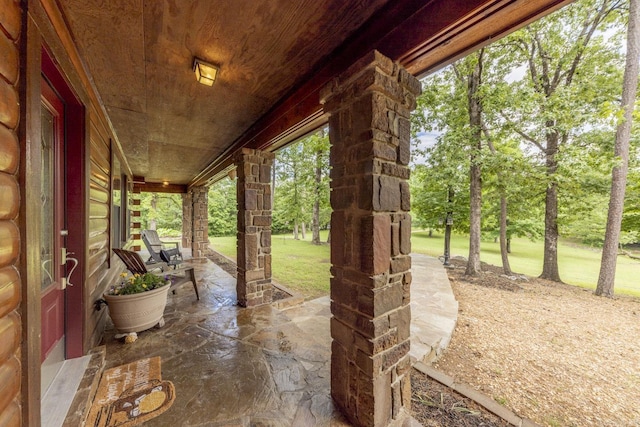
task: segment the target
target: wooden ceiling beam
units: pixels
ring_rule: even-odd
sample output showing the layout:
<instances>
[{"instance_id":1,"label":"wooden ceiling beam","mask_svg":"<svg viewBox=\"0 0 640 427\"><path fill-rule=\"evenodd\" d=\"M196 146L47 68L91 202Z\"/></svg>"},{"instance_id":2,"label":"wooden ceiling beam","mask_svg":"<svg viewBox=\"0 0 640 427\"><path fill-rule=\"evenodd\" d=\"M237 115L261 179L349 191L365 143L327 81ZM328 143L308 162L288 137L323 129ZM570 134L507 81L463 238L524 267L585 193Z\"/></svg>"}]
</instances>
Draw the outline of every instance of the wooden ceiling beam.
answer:
<instances>
[{"instance_id":1,"label":"wooden ceiling beam","mask_svg":"<svg viewBox=\"0 0 640 427\"><path fill-rule=\"evenodd\" d=\"M152 182L134 183L134 190L139 190L140 192L163 193L183 194L188 192L188 186L179 184L167 184Z\"/></svg>"},{"instance_id":2,"label":"wooden ceiling beam","mask_svg":"<svg viewBox=\"0 0 640 427\"><path fill-rule=\"evenodd\" d=\"M349 39L328 57L320 60L314 74L306 77L278 103L247 130L228 148L191 181L190 186L207 185L223 177L231 164L234 152L244 147L266 149L274 146L281 147L300 137L301 132L294 131L302 123L312 121L317 128L326 122L319 100L319 91L361 56L375 49L394 60L398 61L416 76L422 76L452 62L456 59L513 31L571 2L573 0L434 0L427 2L423 0L401 0L391 2L368 21L361 30Z\"/></svg>"}]
</instances>

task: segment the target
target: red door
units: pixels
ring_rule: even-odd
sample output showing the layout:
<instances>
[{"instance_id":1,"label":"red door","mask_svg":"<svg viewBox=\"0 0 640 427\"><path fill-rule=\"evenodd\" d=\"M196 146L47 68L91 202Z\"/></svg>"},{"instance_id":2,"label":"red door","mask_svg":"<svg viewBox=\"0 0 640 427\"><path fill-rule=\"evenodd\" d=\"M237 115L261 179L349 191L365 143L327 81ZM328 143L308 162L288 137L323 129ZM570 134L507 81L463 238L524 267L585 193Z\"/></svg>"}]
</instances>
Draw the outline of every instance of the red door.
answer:
<instances>
[{"instance_id":1,"label":"red door","mask_svg":"<svg viewBox=\"0 0 640 427\"><path fill-rule=\"evenodd\" d=\"M65 286L65 270L66 256L65 242L66 232L64 204L65 189L64 184L65 157L64 153L65 141L65 130L64 103L43 77L42 82L41 129L41 150L42 154L40 195L41 207L41 246L40 251L42 275L41 288L41 336L42 360L43 362L55 347L64 352L64 346Z\"/></svg>"}]
</instances>

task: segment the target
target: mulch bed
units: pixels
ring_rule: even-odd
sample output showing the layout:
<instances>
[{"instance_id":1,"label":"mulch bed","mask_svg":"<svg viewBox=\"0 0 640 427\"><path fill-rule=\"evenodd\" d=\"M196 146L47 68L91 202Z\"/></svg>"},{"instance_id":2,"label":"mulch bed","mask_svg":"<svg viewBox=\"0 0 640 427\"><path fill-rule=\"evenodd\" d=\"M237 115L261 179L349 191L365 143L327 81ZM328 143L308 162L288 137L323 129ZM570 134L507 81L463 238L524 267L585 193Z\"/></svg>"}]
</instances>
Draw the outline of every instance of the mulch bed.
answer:
<instances>
[{"instance_id":1,"label":"mulch bed","mask_svg":"<svg viewBox=\"0 0 640 427\"><path fill-rule=\"evenodd\" d=\"M494 288L506 291L515 292L523 292L524 288L517 282L523 283L529 281L527 276L515 273L510 276L506 276L502 267L495 266L487 263L481 262L481 266L482 274L475 277L465 276L467 260L452 258L449 263L454 267L446 271L451 279L463 280L468 283L475 285Z\"/></svg>"},{"instance_id":2,"label":"mulch bed","mask_svg":"<svg viewBox=\"0 0 640 427\"><path fill-rule=\"evenodd\" d=\"M232 260L213 250L209 249L207 252L206 257L210 260L216 264L232 277L237 278L237 267L236 263Z\"/></svg>"},{"instance_id":3,"label":"mulch bed","mask_svg":"<svg viewBox=\"0 0 640 427\"><path fill-rule=\"evenodd\" d=\"M463 396L417 370L413 369L411 374L412 396L412 416L425 427L508 427L510 424L489 412L483 407L478 405L473 401Z\"/></svg>"}]
</instances>

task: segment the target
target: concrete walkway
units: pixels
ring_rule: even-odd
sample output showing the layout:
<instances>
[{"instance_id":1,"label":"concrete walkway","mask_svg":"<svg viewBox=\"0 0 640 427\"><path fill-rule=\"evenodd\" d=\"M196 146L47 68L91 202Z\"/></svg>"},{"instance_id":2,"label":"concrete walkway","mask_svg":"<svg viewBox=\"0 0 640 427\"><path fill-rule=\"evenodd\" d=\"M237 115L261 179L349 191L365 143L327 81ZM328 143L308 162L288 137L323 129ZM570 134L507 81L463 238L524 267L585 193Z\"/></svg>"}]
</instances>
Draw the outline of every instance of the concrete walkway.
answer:
<instances>
[{"instance_id":1,"label":"concrete walkway","mask_svg":"<svg viewBox=\"0 0 640 427\"><path fill-rule=\"evenodd\" d=\"M439 357L450 342L457 320L458 310L458 304L454 297L447 274L442 264L438 259L420 254L412 254L411 312L412 316L411 329L411 345L410 354L413 360L427 363L431 363ZM283 310L285 314L301 329L320 343L331 343L331 338L329 328L329 321L331 316L329 295L305 303L303 305Z\"/></svg>"},{"instance_id":2,"label":"concrete walkway","mask_svg":"<svg viewBox=\"0 0 640 427\"><path fill-rule=\"evenodd\" d=\"M457 321L458 311L458 303L455 298L446 272L441 262L435 258L420 254L412 254L412 269L413 279L411 291L411 308L412 312L411 333L411 347L410 354L415 360L430 363L437 359L450 342Z\"/></svg>"}]
</instances>

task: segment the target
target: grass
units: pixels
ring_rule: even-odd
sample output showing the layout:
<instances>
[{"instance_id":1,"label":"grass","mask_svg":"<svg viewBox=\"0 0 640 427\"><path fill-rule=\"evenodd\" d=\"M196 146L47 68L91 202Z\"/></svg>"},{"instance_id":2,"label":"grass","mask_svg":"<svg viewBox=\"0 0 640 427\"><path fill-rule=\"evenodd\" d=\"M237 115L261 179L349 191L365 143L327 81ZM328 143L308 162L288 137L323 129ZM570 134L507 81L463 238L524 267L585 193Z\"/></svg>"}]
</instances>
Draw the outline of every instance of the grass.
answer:
<instances>
[{"instance_id":1,"label":"grass","mask_svg":"<svg viewBox=\"0 0 640 427\"><path fill-rule=\"evenodd\" d=\"M587 247L567 241L560 241L558 255L560 276L563 281L570 284L590 289L595 289L599 273L601 252L599 249ZM509 261L512 271L530 276L539 276L542 270L543 250L543 241L533 242L527 239L517 238L512 240ZM640 296L640 281L635 279L640 271L640 261L620 256L617 261L615 292ZM444 240L442 235L435 234L430 238L427 232L421 231L412 233L412 251L435 256L443 255ZM491 241L481 241L481 260L485 263L502 266L499 243ZM451 244L451 254L468 257L468 236L460 235L452 235Z\"/></svg>"},{"instance_id":2,"label":"grass","mask_svg":"<svg viewBox=\"0 0 640 427\"><path fill-rule=\"evenodd\" d=\"M306 240L294 240L291 234L283 235L273 235L272 240L272 270L274 280L302 294L309 299L328 294L330 274L330 254L329 245L314 246L310 244L311 236L308 232ZM559 246L559 267L562 280L570 284L595 290L600 266L600 250L562 241ZM541 273L542 265L543 243L530 241L526 239L513 239L511 245L512 252L509 257L511 268L514 272L536 277ZM640 262L626 257L618 257L615 288L616 293L640 296L640 282L636 277L640 271ZM438 234L429 237L427 232L415 231L412 235L412 251L433 256L440 256L443 252L443 236ZM236 236L210 238L212 249L234 259L236 255ZM484 240L481 244L481 260L492 265L501 265L499 243ZM468 236L452 235L451 255L468 256ZM322 242L326 241L326 230L321 236Z\"/></svg>"},{"instance_id":3,"label":"grass","mask_svg":"<svg viewBox=\"0 0 640 427\"><path fill-rule=\"evenodd\" d=\"M330 283L330 252L328 243L318 246L310 244L312 234L308 233L305 240L294 240L291 234L272 236L272 276L275 281L305 296L306 299L312 299L329 294ZM236 236L231 236L210 238L211 245L214 250L236 260ZM321 241L326 242L327 233L326 231L321 234Z\"/></svg>"}]
</instances>

